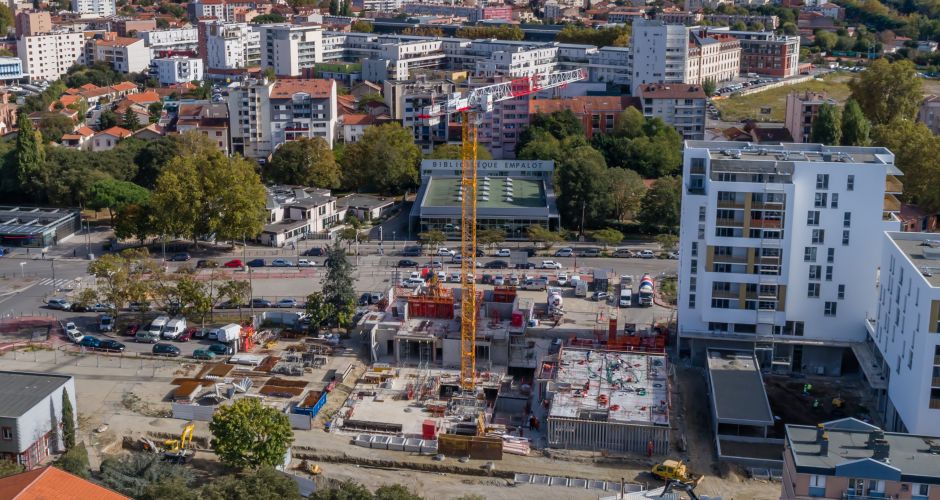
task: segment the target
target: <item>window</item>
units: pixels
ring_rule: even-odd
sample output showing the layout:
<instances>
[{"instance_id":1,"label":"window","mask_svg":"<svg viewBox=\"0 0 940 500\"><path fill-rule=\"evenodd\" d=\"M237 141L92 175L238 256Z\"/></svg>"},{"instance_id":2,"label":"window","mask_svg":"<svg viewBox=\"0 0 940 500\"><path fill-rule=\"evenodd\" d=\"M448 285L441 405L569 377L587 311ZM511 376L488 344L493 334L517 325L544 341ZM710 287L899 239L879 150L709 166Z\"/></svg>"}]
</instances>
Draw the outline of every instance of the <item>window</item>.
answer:
<instances>
[{"instance_id":1,"label":"window","mask_svg":"<svg viewBox=\"0 0 940 500\"><path fill-rule=\"evenodd\" d=\"M820 283L809 283L807 290L807 298L818 298L820 294Z\"/></svg>"},{"instance_id":2,"label":"window","mask_svg":"<svg viewBox=\"0 0 940 500\"><path fill-rule=\"evenodd\" d=\"M824 316L836 316L837 312L837 302L827 301L824 304Z\"/></svg>"},{"instance_id":3,"label":"window","mask_svg":"<svg viewBox=\"0 0 940 500\"><path fill-rule=\"evenodd\" d=\"M13 438L13 431L11 427L2 427L2 429L0 429L0 433L2 433L2 439L5 440L12 440Z\"/></svg>"},{"instance_id":4,"label":"window","mask_svg":"<svg viewBox=\"0 0 940 500\"><path fill-rule=\"evenodd\" d=\"M854 189L854 183L855 179L854 175L848 175L847 179L846 188L847 191L853 191Z\"/></svg>"},{"instance_id":5,"label":"window","mask_svg":"<svg viewBox=\"0 0 940 500\"><path fill-rule=\"evenodd\" d=\"M817 265L810 265L809 268L809 280L817 280L821 279L822 271L821 266Z\"/></svg>"},{"instance_id":6,"label":"window","mask_svg":"<svg viewBox=\"0 0 940 500\"><path fill-rule=\"evenodd\" d=\"M704 222L706 217L706 207L700 207L699 210L699 222Z\"/></svg>"},{"instance_id":7,"label":"window","mask_svg":"<svg viewBox=\"0 0 940 500\"><path fill-rule=\"evenodd\" d=\"M816 255L817 247L805 247L804 252L804 262L816 262Z\"/></svg>"},{"instance_id":8,"label":"window","mask_svg":"<svg viewBox=\"0 0 940 500\"><path fill-rule=\"evenodd\" d=\"M842 242L843 246L847 246L849 245L850 237L850 231L848 230L843 230L842 238Z\"/></svg>"},{"instance_id":9,"label":"window","mask_svg":"<svg viewBox=\"0 0 940 500\"><path fill-rule=\"evenodd\" d=\"M828 189L829 179L829 174L817 174L816 179L816 189Z\"/></svg>"},{"instance_id":10,"label":"window","mask_svg":"<svg viewBox=\"0 0 940 500\"><path fill-rule=\"evenodd\" d=\"M820 475L811 475L809 485L809 496L814 497L821 497L825 496L826 476Z\"/></svg>"},{"instance_id":11,"label":"window","mask_svg":"<svg viewBox=\"0 0 940 500\"><path fill-rule=\"evenodd\" d=\"M697 273L697 259L692 259L690 265L690 272L693 274Z\"/></svg>"},{"instance_id":12,"label":"window","mask_svg":"<svg viewBox=\"0 0 940 500\"><path fill-rule=\"evenodd\" d=\"M697 256L698 254L698 242L692 242L691 247L691 255L693 256Z\"/></svg>"},{"instance_id":13,"label":"window","mask_svg":"<svg viewBox=\"0 0 940 500\"><path fill-rule=\"evenodd\" d=\"M816 193L815 196L814 207L819 208L826 208L827 204L827 193Z\"/></svg>"},{"instance_id":14,"label":"window","mask_svg":"<svg viewBox=\"0 0 940 500\"><path fill-rule=\"evenodd\" d=\"M695 308L696 306L696 295L694 294L690 294L688 300L688 307L691 308Z\"/></svg>"},{"instance_id":15,"label":"window","mask_svg":"<svg viewBox=\"0 0 940 500\"><path fill-rule=\"evenodd\" d=\"M833 266L826 266L826 270L825 277L826 281L830 281L832 280L833 272Z\"/></svg>"},{"instance_id":16,"label":"window","mask_svg":"<svg viewBox=\"0 0 940 500\"><path fill-rule=\"evenodd\" d=\"M827 262L829 263L833 263L834 261L835 248L828 248L827 251Z\"/></svg>"},{"instance_id":17,"label":"window","mask_svg":"<svg viewBox=\"0 0 940 500\"><path fill-rule=\"evenodd\" d=\"M812 229L812 243L817 244L823 244L825 237L825 230L821 229Z\"/></svg>"},{"instance_id":18,"label":"window","mask_svg":"<svg viewBox=\"0 0 940 500\"><path fill-rule=\"evenodd\" d=\"M819 225L819 219L820 211L808 211L807 218L807 225L815 226Z\"/></svg>"},{"instance_id":19,"label":"window","mask_svg":"<svg viewBox=\"0 0 940 500\"><path fill-rule=\"evenodd\" d=\"M844 215L843 227L847 228L851 227L851 212L845 212Z\"/></svg>"},{"instance_id":20,"label":"window","mask_svg":"<svg viewBox=\"0 0 940 500\"><path fill-rule=\"evenodd\" d=\"M844 284L840 284L839 286L838 284L838 299L842 301L845 297L845 286Z\"/></svg>"},{"instance_id":21,"label":"window","mask_svg":"<svg viewBox=\"0 0 940 500\"><path fill-rule=\"evenodd\" d=\"M920 484L914 483L916 484L912 484L912 497L921 497L928 498L930 490L928 484Z\"/></svg>"},{"instance_id":22,"label":"window","mask_svg":"<svg viewBox=\"0 0 940 500\"><path fill-rule=\"evenodd\" d=\"M832 194L831 207L832 209L838 208L838 201L839 197L837 192Z\"/></svg>"}]
</instances>

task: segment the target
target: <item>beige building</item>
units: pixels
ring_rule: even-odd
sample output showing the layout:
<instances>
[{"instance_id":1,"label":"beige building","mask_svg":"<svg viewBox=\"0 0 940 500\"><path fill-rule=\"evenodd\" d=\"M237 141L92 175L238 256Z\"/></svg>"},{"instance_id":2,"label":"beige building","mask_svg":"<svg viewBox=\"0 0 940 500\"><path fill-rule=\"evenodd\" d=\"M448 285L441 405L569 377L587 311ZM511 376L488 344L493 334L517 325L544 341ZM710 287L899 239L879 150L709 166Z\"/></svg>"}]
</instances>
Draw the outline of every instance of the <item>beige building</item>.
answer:
<instances>
[{"instance_id":1,"label":"beige building","mask_svg":"<svg viewBox=\"0 0 940 500\"><path fill-rule=\"evenodd\" d=\"M792 92L787 97L786 104L785 127L789 131L794 142L809 142L812 125L819 108L823 104L838 105L838 102L833 99L827 97L826 93L808 92L802 93Z\"/></svg>"},{"instance_id":2,"label":"beige building","mask_svg":"<svg viewBox=\"0 0 940 500\"><path fill-rule=\"evenodd\" d=\"M936 135L940 135L940 96L930 95L926 95L921 106L918 115L918 121L923 123Z\"/></svg>"},{"instance_id":3,"label":"beige building","mask_svg":"<svg viewBox=\"0 0 940 500\"><path fill-rule=\"evenodd\" d=\"M689 83L701 85L708 80L717 83L731 80L738 76L740 71L741 46L739 41L734 37L724 34L699 32L692 30L689 37L689 51L687 61L685 83Z\"/></svg>"},{"instance_id":4,"label":"beige building","mask_svg":"<svg viewBox=\"0 0 940 500\"><path fill-rule=\"evenodd\" d=\"M16 37L39 35L38 34L48 33L52 31L52 23L50 13L45 11L27 11L17 13L16 18Z\"/></svg>"},{"instance_id":5,"label":"beige building","mask_svg":"<svg viewBox=\"0 0 940 500\"><path fill-rule=\"evenodd\" d=\"M85 39L83 33L63 32L20 37L17 41L17 53L23 64L23 71L32 81L41 80L55 80L67 72L72 65L85 63L84 52Z\"/></svg>"}]
</instances>

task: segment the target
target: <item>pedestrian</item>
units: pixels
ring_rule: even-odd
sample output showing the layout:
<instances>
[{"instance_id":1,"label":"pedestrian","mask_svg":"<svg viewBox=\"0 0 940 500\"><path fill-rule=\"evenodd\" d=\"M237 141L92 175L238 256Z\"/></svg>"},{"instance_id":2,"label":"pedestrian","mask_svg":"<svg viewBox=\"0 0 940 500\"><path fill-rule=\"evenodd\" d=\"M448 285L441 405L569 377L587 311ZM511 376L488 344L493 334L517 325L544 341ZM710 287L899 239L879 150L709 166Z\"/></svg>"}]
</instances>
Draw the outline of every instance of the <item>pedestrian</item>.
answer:
<instances>
[{"instance_id":1,"label":"pedestrian","mask_svg":"<svg viewBox=\"0 0 940 500\"><path fill-rule=\"evenodd\" d=\"M75 258L77 254L77 249L73 249L73 258Z\"/></svg>"}]
</instances>

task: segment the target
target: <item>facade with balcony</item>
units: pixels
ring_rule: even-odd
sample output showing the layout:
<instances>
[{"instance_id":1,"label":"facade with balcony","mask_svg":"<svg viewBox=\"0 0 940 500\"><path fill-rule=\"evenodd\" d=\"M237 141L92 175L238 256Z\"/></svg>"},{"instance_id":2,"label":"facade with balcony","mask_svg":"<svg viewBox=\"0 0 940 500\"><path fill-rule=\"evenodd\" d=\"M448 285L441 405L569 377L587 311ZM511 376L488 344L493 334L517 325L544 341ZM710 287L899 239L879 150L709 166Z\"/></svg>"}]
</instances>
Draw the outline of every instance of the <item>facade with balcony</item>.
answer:
<instances>
[{"instance_id":1,"label":"facade with balcony","mask_svg":"<svg viewBox=\"0 0 940 500\"><path fill-rule=\"evenodd\" d=\"M758 348L760 361L781 369L838 376L844 350L866 339L865 317L876 296L874 287L881 258L880 232L900 227L893 207L885 204L887 180L900 173L889 150L882 148L827 147L814 144L784 145L767 148L749 143L686 141L684 156L682 214L680 234L679 315L680 347L700 360L706 347L717 344Z\"/></svg>"}]
</instances>

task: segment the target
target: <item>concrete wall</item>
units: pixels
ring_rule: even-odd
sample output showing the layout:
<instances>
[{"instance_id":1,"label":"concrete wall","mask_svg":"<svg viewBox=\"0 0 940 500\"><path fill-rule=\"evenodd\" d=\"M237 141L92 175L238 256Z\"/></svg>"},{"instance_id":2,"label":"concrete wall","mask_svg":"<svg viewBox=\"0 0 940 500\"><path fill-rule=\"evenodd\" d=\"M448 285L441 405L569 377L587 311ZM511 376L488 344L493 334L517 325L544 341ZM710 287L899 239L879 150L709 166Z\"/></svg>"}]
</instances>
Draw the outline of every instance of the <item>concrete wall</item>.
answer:
<instances>
[{"instance_id":1,"label":"concrete wall","mask_svg":"<svg viewBox=\"0 0 940 500\"><path fill-rule=\"evenodd\" d=\"M665 454L669 453L670 431L669 427L647 426L563 418L549 417L547 435L550 446L555 448L585 450L604 450L624 453L647 453L648 443L652 440L655 454Z\"/></svg>"},{"instance_id":2,"label":"concrete wall","mask_svg":"<svg viewBox=\"0 0 940 500\"><path fill-rule=\"evenodd\" d=\"M815 375L821 367L824 371L823 375L830 376L837 376L841 375L842 360L844 348L836 347L812 346L803 346L802 367L794 367L794 369L803 373Z\"/></svg>"}]
</instances>

